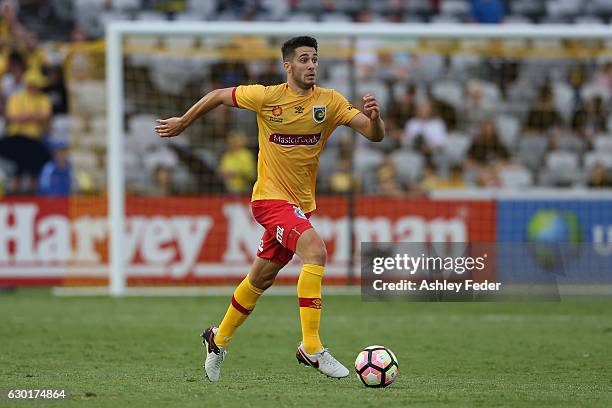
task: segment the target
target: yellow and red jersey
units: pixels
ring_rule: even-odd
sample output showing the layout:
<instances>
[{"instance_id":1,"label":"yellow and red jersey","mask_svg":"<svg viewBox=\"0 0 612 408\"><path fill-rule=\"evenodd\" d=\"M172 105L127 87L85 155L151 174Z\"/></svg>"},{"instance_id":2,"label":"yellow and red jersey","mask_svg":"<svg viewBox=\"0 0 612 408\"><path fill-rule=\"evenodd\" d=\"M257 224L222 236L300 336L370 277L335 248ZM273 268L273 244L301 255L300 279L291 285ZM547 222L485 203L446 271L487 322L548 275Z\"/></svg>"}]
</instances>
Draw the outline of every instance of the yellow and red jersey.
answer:
<instances>
[{"instance_id":1,"label":"yellow and red jersey","mask_svg":"<svg viewBox=\"0 0 612 408\"><path fill-rule=\"evenodd\" d=\"M233 105L257 112L259 150L258 161L258 176L253 190L252 201L276 199L286 200L297 205L305 212L311 212L316 208L315 197L316 178L320 156L324 146L334 129L341 125L347 125L359 112L343 96L333 89L314 87L312 92L307 95L296 94L285 84L270 86L255 85L239 86L232 90Z\"/></svg>"}]
</instances>

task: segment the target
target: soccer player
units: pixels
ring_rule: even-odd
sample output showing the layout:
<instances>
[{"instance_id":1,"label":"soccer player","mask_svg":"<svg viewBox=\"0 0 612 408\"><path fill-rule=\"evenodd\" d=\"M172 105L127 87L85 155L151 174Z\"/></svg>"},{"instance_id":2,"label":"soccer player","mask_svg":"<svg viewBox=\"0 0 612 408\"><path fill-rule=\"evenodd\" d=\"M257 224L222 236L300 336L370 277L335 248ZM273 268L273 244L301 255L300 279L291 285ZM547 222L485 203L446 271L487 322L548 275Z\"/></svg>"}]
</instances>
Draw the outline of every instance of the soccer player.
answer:
<instances>
[{"instance_id":1,"label":"soccer player","mask_svg":"<svg viewBox=\"0 0 612 408\"><path fill-rule=\"evenodd\" d=\"M336 90L316 87L318 61L317 42L313 37L302 36L290 39L282 45L283 66L286 72L287 83L273 86L251 85L213 90L198 101L182 116L157 121L155 130L162 137L177 136L198 118L221 104L253 111L257 113L259 151L257 180L254 186L251 203L253 216L265 229L251 270L235 290L226 314L218 327L209 327L201 334L206 348L205 373L210 381L219 381L220 367L225 358L227 348L236 330L252 312L258 299L267 288L271 286L280 270L297 254L303 262L297 285L297 292L303 339L296 352L298 362L315 368L329 377L340 378L348 376L349 370L336 360L322 344L318 333L322 308L321 286L326 260L326 245L308 220L315 209L315 189L319 158L327 139L336 127L346 124L373 142L382 141L385 132L378 102L373 95L363 96L363 113L354 107Z\"/></svg>"}]
</instances>

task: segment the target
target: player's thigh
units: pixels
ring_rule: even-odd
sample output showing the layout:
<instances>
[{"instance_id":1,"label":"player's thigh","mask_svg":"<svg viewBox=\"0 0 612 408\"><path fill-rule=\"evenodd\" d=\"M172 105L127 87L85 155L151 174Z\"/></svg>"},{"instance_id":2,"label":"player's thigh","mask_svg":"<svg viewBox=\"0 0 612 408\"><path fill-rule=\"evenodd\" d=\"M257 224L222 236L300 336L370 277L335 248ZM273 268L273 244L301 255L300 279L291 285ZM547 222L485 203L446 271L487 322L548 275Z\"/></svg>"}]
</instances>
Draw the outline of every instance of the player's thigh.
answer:
<instances>
[{"instance_id":1,"label":"player's thigh","mask_svg":"<svg viewBox=\"0 0 612 408\"><path fill-rule=\"evenodd\" d=\"M260 289L266 289L272 285L278 273L285 266L266 259L256 258L249 274L249 281L256 287Z\"/></svg>"},{"instance_id":2,"label":"player's thigh","mask_svg":"<svg viewBox=\"0 0 612 408\"><path fill-rule=\"evenodd\" d=\"M301 233L298 239L295 252L301 259L305 263L314 264L324 266L326 262L327 253L325 243L313 227Z\"/></svg>"}]
</instances>

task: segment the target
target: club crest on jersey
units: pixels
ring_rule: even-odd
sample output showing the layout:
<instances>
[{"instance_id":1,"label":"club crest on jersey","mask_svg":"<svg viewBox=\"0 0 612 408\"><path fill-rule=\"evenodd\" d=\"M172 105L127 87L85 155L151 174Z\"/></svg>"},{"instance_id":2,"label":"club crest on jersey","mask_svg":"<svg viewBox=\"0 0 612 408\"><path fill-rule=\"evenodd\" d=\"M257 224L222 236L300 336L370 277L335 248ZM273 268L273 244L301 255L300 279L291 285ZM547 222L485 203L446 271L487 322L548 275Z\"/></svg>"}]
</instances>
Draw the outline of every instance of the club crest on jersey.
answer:
<instances>
[{"instance_id":1,"label":"club crest on jersey","mask_svg":"<svg viewBox=\"0 0 612 408\"><path fill-rule=\"evenodd\" d=\"M299 207L295 206L294 207L294 212L296 216L303 219L307 219L307 218L304 213Z\"/></svg>"},{"instance_id":2,"label":"club crest on jersey","mask_svg":"<svg viewBox=\"0 0 612 408\"><path fill-rule=\"evenodd\" d=\"M313 118L316 123L321 123L325 120L326 114L326 106L313 106Z\"/></svg>"}]
</instances>

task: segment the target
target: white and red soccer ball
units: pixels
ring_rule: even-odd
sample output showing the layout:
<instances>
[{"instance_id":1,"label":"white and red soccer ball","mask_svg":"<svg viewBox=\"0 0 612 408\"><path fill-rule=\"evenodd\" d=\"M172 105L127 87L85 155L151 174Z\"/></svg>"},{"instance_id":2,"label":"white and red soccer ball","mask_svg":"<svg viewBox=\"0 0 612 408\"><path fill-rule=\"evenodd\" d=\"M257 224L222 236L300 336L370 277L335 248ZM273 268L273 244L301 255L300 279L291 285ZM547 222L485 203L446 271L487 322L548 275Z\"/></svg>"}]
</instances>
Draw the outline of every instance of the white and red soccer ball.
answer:
<instances>
[{"instance_id":1,"label":"white and red soccer ball","mask_svg":"<svg viewBox=\"0 0 612 408\"><path fill-rule=\"evenodd\" d=\"M365 348L359 353L355 362L355 367L358 377L366 387L385 387L391 384L397 378L398 372L398 362L396 357L390 349L380 345L374 345Z\"/></svg>"}]
</instances>

